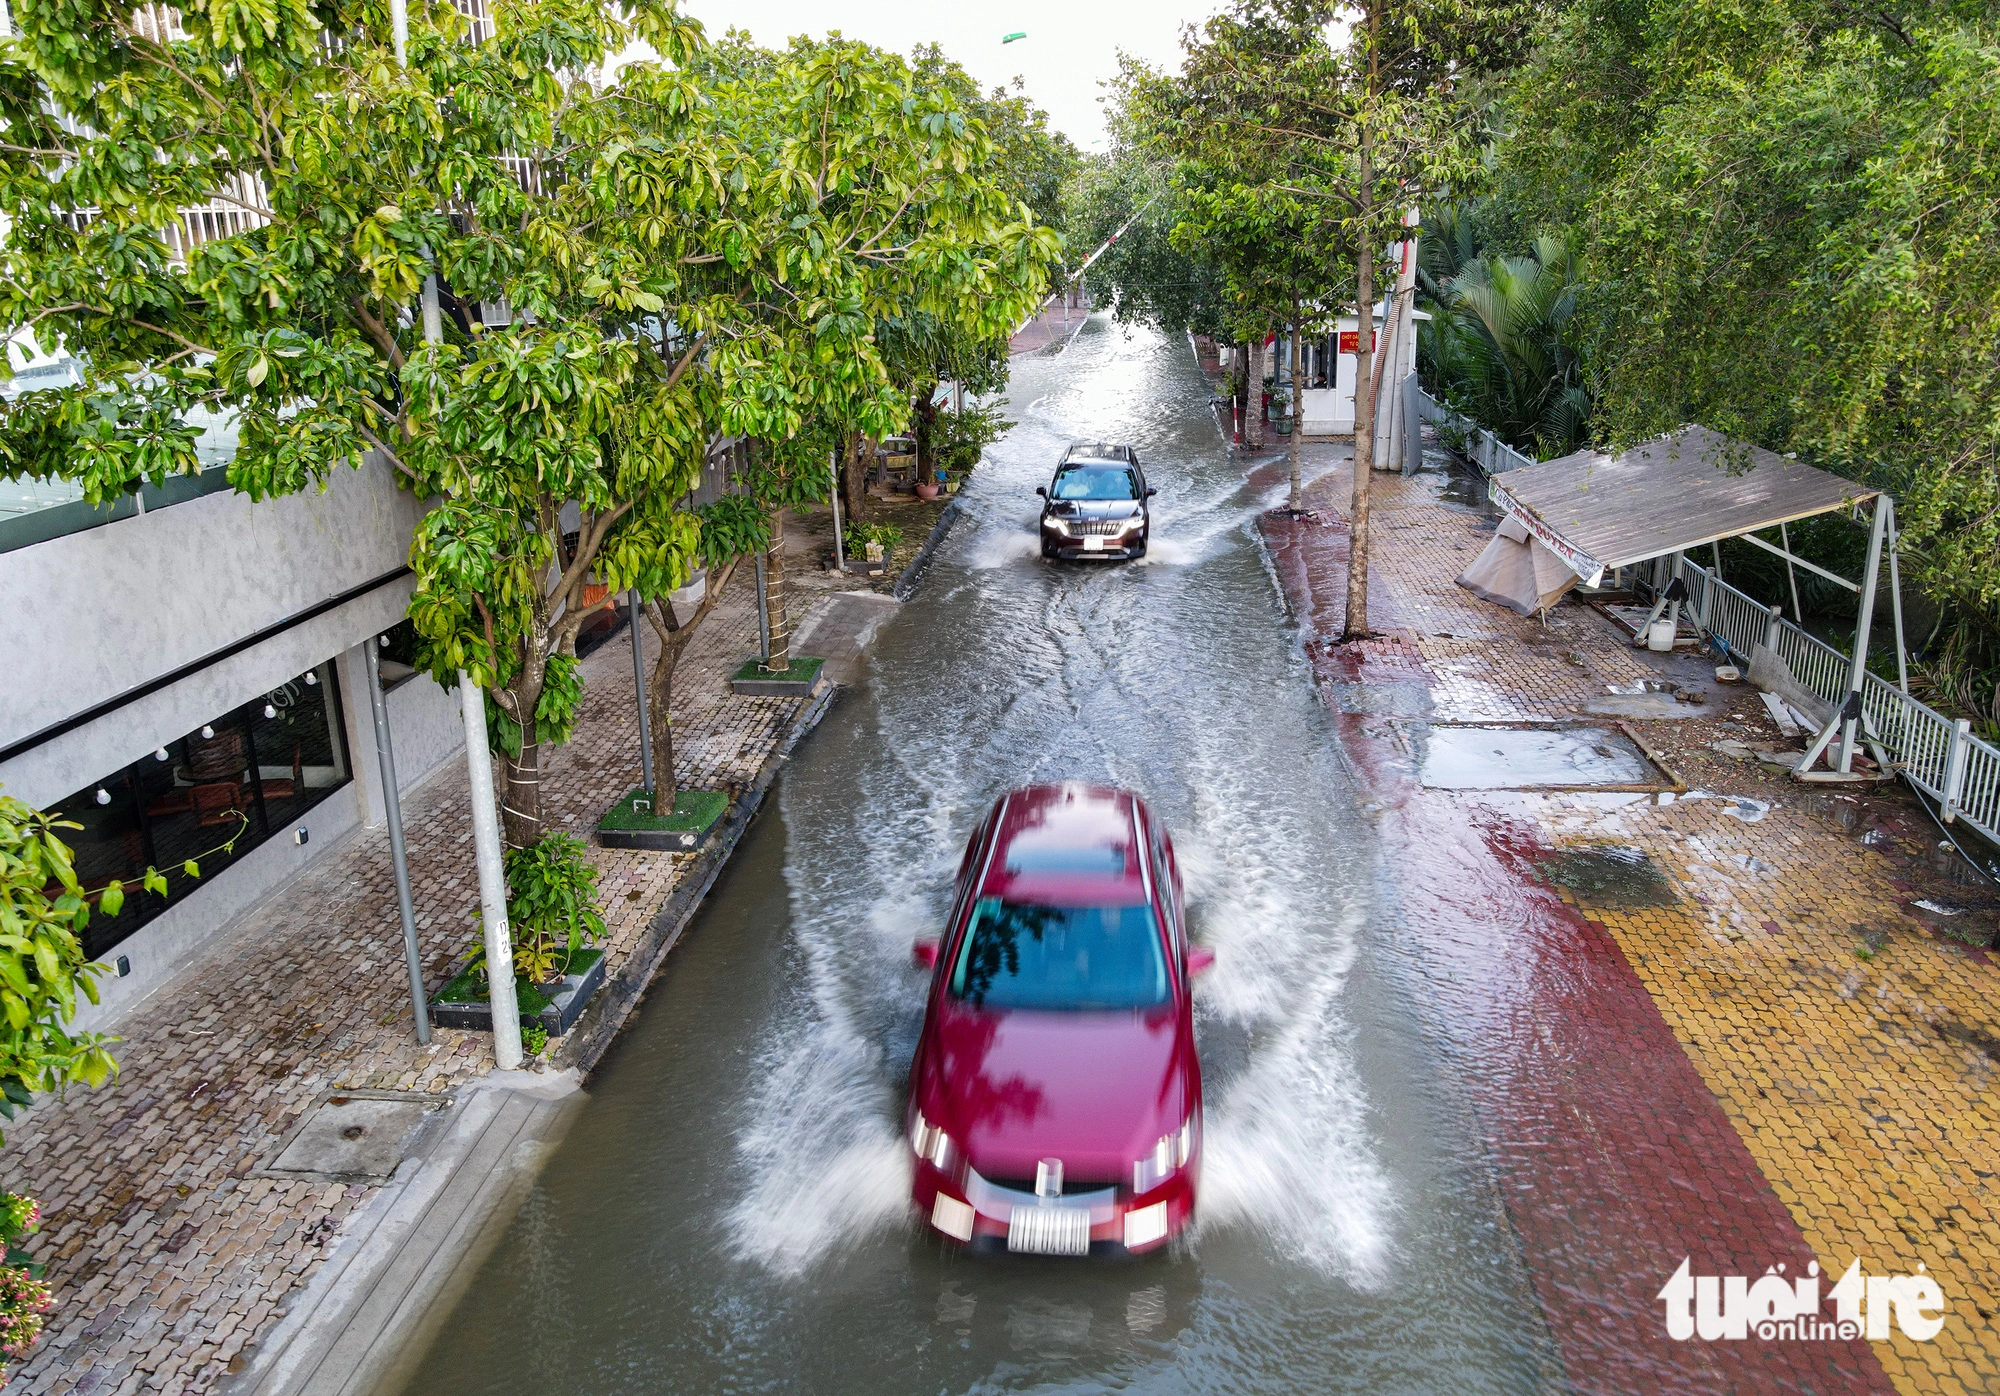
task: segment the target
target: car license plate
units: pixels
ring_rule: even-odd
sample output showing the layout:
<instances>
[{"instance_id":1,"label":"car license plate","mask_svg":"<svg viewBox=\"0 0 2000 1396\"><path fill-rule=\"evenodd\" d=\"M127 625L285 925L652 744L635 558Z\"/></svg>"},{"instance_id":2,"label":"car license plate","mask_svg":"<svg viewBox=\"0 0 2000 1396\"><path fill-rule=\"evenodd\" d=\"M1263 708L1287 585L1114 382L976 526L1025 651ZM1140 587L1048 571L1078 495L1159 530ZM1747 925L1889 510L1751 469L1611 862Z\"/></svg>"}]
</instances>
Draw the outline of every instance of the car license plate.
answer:
<instances>
[{"instance_id":1,"label":"car license plate","mask_svg":"<svg viewBox=\"0 0 2000 1396\"><path fill-rule=\"evenodd\" d=\"M1106 544L1106 539L1101 536L1086 536L1083 540L1083 547L1085 551L1104 551Z\"/></svg>"},{"instance_id":2,"label":"car license plate","mask_svg":"<svg viewBox=\"0 0 2000 1396\"><path fill-rule=\"evenodd\" d=\"M1038 1205L1021 1205L1013 1208L1009 1222L1008 1245L1009 1251L1054 1255L1087 1255L1089 1250L1090 1214L1088 1208Z\"/></svg>"}]
</instances>

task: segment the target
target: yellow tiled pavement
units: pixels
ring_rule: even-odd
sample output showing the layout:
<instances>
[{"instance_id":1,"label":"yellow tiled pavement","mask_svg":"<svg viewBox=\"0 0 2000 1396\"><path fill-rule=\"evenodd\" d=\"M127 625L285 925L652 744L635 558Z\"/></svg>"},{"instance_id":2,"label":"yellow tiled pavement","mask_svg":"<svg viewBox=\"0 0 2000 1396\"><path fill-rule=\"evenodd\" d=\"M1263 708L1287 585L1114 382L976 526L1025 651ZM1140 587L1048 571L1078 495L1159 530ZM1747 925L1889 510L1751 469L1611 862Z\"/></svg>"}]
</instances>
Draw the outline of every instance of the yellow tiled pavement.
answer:
<instances>
[{"instance_id":1,"label":"yellow tiled pavement","mask_svg":"<svg viewBox=\"0 0 2000 1396\"><path fill-rule=\"evenodd\" d=\"M1912 859L1929 854L1909 829L1856 839L1822 812L1830 799L1710 752L1719 721L1732 716L1745 732L1759 719L1748 697L1697 722L1633 723L1703 794L1752 796L1768 810L1717 798L1611 801L1601 796L1505 796L1508 810L1536 822L1553 845L1611 844L1640 848L1677 887L1678 906L1584 909L1606 926L1820 1260L1835 1277L1857 1256L1870 1274L1911 1273L1922 1263L1938 1279L1948 1303L1946 1329L1929 1343L1896 1336L1873 1346L1901 1392L2000 1392L2000 1209L1995 1190L2000 1164L2000 953L1980 954L1931 934L1911 913L1897 885ZM1453 581L1488 538L1475 513L1440 502L1427 480L1380 476L1375 483L1374 574L1436 679L1433 700L1441 720L1549 719L1652 670L1609 619L1571 602L1542 624L1479 601ZM1313 507L1340 514L1350 476L1340 467L1315 484Z\"/></svg>"}]
</instances>

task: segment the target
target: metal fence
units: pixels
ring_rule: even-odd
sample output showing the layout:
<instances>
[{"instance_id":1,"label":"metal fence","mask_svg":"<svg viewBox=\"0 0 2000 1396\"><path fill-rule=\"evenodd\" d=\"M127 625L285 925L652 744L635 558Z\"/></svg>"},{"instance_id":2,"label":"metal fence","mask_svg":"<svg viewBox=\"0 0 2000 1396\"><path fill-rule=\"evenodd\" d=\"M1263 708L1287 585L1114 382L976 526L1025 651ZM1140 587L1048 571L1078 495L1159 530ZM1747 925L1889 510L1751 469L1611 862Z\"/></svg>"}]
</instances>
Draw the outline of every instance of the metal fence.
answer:
<instances>
[{"instance_id":1,"label":"metal fence","mask_svg":"<svg viewBox=\"0 0 2000 1396\"><path fill-rule=\"evenodd\" d=\"M1476 423L1438 402L1419 386L1415 389L1420 418L1458 437L1463 444L1447 443L1490 475L1538 463L1534 459L1516 450Z\"/></svg>"},{"instance_id":2,"label":"metal fence","mask_svg":"<svg viewBox=\"0 0 2000 1396\"><path fill-rule=\"evenodd\" d=\"M1864 737L1891 755L1895 767L1922 791L1938 801L1946 823L1960 818L1986 837L2000 844L2000 750L1971 734L1969 720L1950 720L1873 672L1864 672L1861 695ZM1852 659L1803 630L1683 555L1678 574L1688 593L1688 609L1699 628L1726 646L1732 658L1749 660L1760 648L1784 665L1794 683L1821 704L1829 717L1847 703Z\"/></svg>"}]
</instances>

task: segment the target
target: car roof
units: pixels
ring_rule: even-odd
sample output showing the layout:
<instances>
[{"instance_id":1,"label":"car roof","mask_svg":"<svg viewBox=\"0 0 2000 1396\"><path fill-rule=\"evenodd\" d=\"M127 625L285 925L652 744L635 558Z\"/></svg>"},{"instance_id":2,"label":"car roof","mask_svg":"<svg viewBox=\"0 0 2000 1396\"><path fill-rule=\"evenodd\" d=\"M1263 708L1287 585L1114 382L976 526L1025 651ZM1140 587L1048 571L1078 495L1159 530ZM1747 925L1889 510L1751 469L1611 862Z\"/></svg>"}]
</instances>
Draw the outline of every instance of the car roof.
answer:
<instances>
[{"instance_id":1,"label":"car roof","mask_svg":"<svg viewBox=\"0 0 2000 1396\"><path fill-rule=\"evenodd\" d=\"M1065 452L1062 463L1066 465L1088 461L1133 465L1137 463L1135 450L1130 445L1098 442L1078 442L1071 445Z\"/></svg>"},{"instance_id":2,"label":"car roof","mask_svg":"<svg viewBox=\"0 0 2000 1396\"><path fill-rule=\"evenodd\" d=\"M1137 821L1144 805L1132 792L1073 782L1026 787L1006 796L979 895L1056 905L1125 905L1148 900L1142 869L1145 852Z\"/></svg>"}]
</instances>

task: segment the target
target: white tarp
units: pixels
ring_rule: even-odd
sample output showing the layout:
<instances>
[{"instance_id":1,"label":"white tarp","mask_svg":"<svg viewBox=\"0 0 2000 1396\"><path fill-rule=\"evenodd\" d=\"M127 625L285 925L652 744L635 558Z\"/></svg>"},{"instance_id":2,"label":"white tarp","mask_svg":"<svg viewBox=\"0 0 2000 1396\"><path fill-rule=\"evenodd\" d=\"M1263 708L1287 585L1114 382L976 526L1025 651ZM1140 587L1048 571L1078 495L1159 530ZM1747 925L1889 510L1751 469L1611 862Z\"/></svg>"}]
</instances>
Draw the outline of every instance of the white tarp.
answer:
<instances>
[{"instance_id":1,"label":"white tarp","mask_svg":"<svg viewBox=\"0 0 2000 1396\"><path fill-rule=\"evenodd\" d=\"M1456 581L1476 595L1526 616L1548 608L1581 579L1559 556L1530 534L1520 521L1511 515L1503 517L1492 541Z\"/></svg>"}]
</instances>

